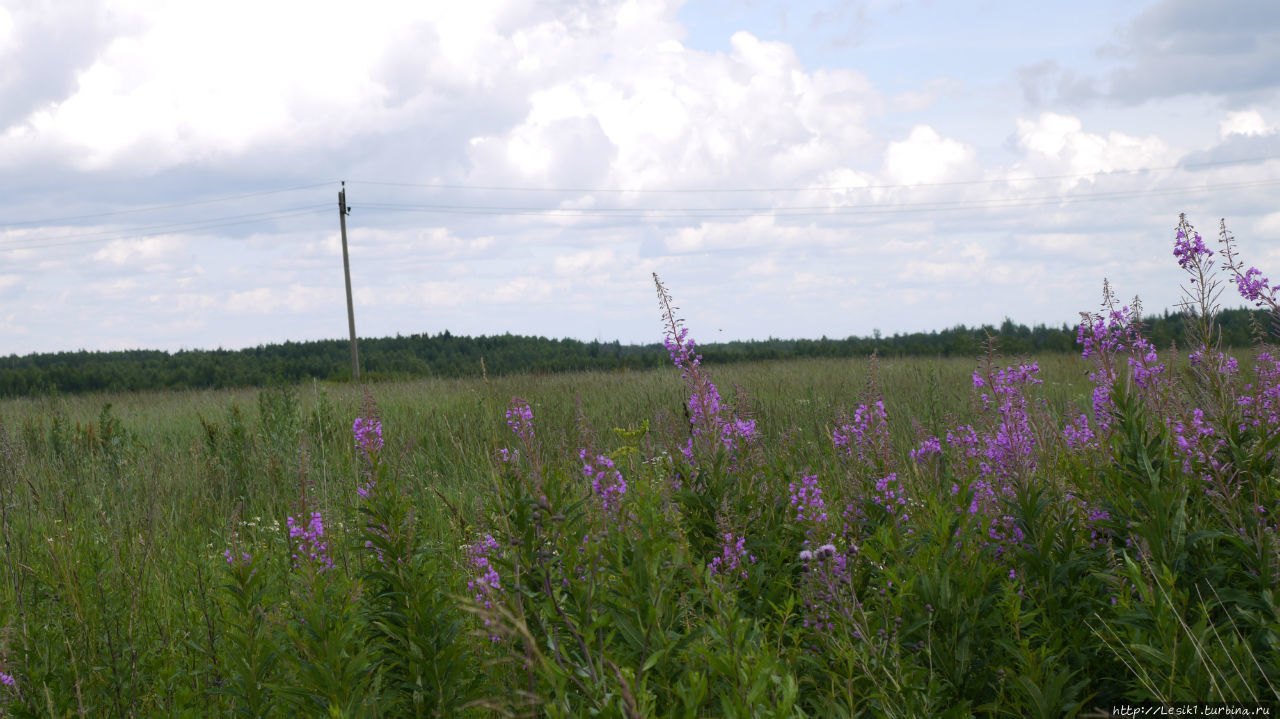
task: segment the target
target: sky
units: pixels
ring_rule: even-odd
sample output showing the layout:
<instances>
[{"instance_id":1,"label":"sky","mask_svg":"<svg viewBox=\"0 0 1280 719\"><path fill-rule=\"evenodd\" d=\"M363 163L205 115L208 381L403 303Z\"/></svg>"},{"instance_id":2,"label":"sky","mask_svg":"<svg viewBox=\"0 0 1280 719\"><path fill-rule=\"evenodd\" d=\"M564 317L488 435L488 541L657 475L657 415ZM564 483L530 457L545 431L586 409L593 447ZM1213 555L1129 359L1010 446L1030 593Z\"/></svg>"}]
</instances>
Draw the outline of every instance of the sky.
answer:
<instances>
[{"instance_id":1,"label":"sky","mask_svg":"<svg viewBox=\"0 0 1280 719\"><path fill-rule=\"evenodd\" d=\"M663 337L652 275L666 283L695 341L863 336L1001 323L1072 325L1099 305L1104 278L1122 299L1139 295L1148 313L1177 306L1185 276L1172 256L1173 231L1183 211L1212 246L1224 217L1247 263L1280 277L1280 4L1266 0L1120 0L1041 3L958 0L808 2L595 0L334 3L323 1L176 3L159 0L0 0L0 355L79 350L238 348L287 341L345 338L347 329L337 197L344 181L355 316L359 336L508 333L649 344ZM1228 285L1223 305L1243 304Z\"/></svg>"}]
</instances>

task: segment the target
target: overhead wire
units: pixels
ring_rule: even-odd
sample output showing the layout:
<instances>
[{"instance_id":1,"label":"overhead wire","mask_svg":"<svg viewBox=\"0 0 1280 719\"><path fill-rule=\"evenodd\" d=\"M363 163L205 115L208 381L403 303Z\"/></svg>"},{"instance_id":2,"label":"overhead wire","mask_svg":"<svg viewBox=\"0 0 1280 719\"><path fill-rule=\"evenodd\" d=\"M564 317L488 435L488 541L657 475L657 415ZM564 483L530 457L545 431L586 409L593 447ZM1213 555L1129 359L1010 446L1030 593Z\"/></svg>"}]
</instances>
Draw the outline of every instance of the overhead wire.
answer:
<instances>
[{"instance_id":1,"label":"overhead wire","mask_svg":"<svg viewBox=\"0 0 1280 719\"><path fill-rule=\"evenodd\" d=\"M484 216L527 216L653 220L747 219L754 217L833 217L865 215L1009 209L1057 204L1109 201L1280 185L1280 180L1274 179L1175 187L1103 191L1071 195L1059 194L1019 197L852 204L696 207L540 207L520 205L472 205L468 204L371 202L357 203L362 210ZM443 189L637 193L792 192L832 190L904 189L988 184L1126 174L1230 165L1280 159L1280 155L1244 159L1114 171L1028 177L907 184L890 184L840 187L635 189L498 187L365 181L348 181L352 185L394 186ZM46 237L29 237L0 240L0 250L35 249L148 237L176 232L191 232L330 211L329 203L121 229L104 229ZM327 182L199 200L100 213L0 224L0 231L29 225L106 217L210 204L309 189L335 184Z\"/></svg>"},{"instance_id":2,"label":"overhead wire","mask_svg":"<svg viewBox=\"0 0 1280 719\"><path fill-rule=\"evenodd\" d=\"M0 229L4 229L24 226L53 224L72 221L139 213L217 203L303 190L332 185L337 183L330 181L305 185L199 200L118 210L108 212L11 222L0 224Z\"/></svg>"},{"instance_id":3,"label":"overhead wire","mask_svg":"<svg viewBox=\"0 0 1280 719\"><path fill-rule=\"evenodd\" d=\"M734 193L840 191L980 185L1140 174L1183 169L1196 169L1263 162L1280 158L1280 154L1250 158L1154 167L1048 175L897 184L786 187L728 188L594 188L479 185L440 183L420 183L366 180L348 180L349 185L363 184L368 185L435 189L563 193L617 193L621 194L640 193Z\"/></svg>"},{"instance_id":4,"label":"overhead wire","mask_svg":"<svg viewBox=\"0 0 1280 719\"><path fill-rule=\"evenodd\" d=\"M193 232L237 225L250 224L278 219L331 212L332 208L326 204L321 206L311 206L267 213L255 213L251 216L232 216L246 219L213 218L196 223L185 223L192 226L181 229L170 228L151 232L139 233L133 230L116 231L114 236L102 237L90 237L62 242L44 242L47 238L30 238L26 240L20 239L16 242L30 241L35 244L13 245L0 245L0 252L39 249L125 240L141 239L170 234L179 231Z\"/></svg>"},{"instance_id":5,"label":"overhead wire","mask_svg":"<svg viewBox=\"0 0 1280 719\"><path fill-rule=\"evenodd\" d=\"M443 214L572 217L599 217L615 219L639 219L652 218L673 219L746 218L762 216L794 217L884 214L979 209L1007 209L1055 204L1068 204L1154 197L1270 186L1280 184L1280 179L1139 190L1109 191L1076 195L1050 195L1022 198L1004 198L973 200L945 200L903 203L814 206L671 208L544 208L521 206L378 203L361 203L363 209L394 211L412 211Z\"/></svg>"},{"instance_id":6,"label":"overhead wire","mask_svg":"<svg viewBox=\"0 0 1280 719\"><path fill-rule=\"evenodd\" d=\"M181 230L193 226L197 226L206 223L257 217L264 217L280 213L287 213L324 208L329 208L329 204L319 205L314 205L219 217L200 220L192 220L135 227L123 232L138 232L154 230ZM123 231L119 229L109 229L90 232L78 233L49 237L33 238L29 239L43 241L52 241L106 235L114 235ZM11 241L22 241L22 237Z\"/></svg>"}]
</instances>

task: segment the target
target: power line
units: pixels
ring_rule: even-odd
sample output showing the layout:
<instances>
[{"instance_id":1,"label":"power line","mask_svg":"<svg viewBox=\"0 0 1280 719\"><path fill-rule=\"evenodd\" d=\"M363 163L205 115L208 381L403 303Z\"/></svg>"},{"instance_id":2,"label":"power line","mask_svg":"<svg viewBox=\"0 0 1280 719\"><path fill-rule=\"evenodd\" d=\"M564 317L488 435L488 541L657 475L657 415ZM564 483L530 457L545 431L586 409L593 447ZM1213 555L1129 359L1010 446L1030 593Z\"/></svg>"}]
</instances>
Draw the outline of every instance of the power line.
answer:
<instances>
[{"instance_id":1,"label":"power line","mask_svg":"<svg viewBox=\"0 0 1280 719\"><path fill-rule=\"evenodd\" d=\"M927 183L832 186L733 188L585 188L562 187L555 188L520 186L495 186L437 183L415 183L365 180L349 181L350 184L459 190L537 192L564 193L673 193L731 193L839 191L885 189L897 189L994 184L1139 174L1182 169L1194 169L1255 163L1276 159L1280 159L1280 155L1273 155L1233 160L1120 170L994 179L948 181Z\"/></svg>"},{"instance_id":2,"label":"power line","mask_svg":"<svg viewBox=\"0 0 1280 719\"><path fill-rule=\"evenodd\" d=\"M41 249L66 246L107 242L118 240L131 240L170 234L175 230L170 229L139 234L128 231L124 231L116 236L74 240L63 242L0 247L0 252ZM222 222L204 221L211 224L204 224L188 228L187 231L199 231L228 226L248 224L290 217L326 213L331 209L326 205L288 211L279 211L266 216Z\"/></svg>"},{"instance_id":3,"label":"power line","mask_svg":"<svg viewBox=\"0 0 1280 719\"><path fill-rule=\"evenodd\" d=\"M0 229L31 225L51 224L70 221L138 213L238 200L249 198L316 188L335 184L331 182L325 182L306 185L200 200L160 205L156 205L101 213L23 221L0 224Z\"/></svg>"},{"instance_id":4,"label":"power line","mask_svg":"<svg viewBox=\"0 0 1280 719\"><path fill-rule=\"evenodd\" d=\"M364 203L360 207L371 210L408 211L447 214L504 216L597 217L623 219L677 219L744 218L763 216L796 217L925 212L974 209L1009 209L1058 203L1067 204L1153 197L1269 186L1280 184L1280 179L1158 189L1113 191L1075 195L1052 195L1023 198L1007 198L829 206L733 207L686 208L550 208L480 205Z\"/></svg>"},{"instance_id":5,"label":"power line","mask_svg":"<svg viewBox=\"0 0 1280 719\"><path fill-rule=\"evenodd\" d=\"M205 220L190 220L182 222L166 223L131 228L122 230L120 228L47 237L19 238L11 241L19 242L28 241L36 241L40 242L118 234L154 230L179 230L193 226L198 226L208 223L257 217L266 219L277 213L288 213L307 210L319 209L328 205L310 205L306 206L204 219Z\"/></svg>"}]
</instances>

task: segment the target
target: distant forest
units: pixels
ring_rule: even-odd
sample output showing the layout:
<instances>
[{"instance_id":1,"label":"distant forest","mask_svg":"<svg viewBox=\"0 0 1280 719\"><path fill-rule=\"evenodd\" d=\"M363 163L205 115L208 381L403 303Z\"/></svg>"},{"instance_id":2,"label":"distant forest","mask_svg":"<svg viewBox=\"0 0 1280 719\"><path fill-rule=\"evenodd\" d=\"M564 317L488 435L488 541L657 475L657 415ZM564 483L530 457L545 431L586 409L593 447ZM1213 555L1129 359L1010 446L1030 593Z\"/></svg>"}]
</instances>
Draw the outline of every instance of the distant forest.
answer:
<instances>
[{"instance_id":1,"label":"distant forest","mask_svg":"<svg viewBox=\"0 0 1280 719\"><path fill-rule=\"evenodd\" d=\"M346 339L283 343L238 350L66 352L0 358L0 397L105 391L173 390L259 386L308 380L345 380L351 377L349 347ZM445 333L359 339L362 380L420 377L479 377L483 368L490 376L519 372L545 373L590 370L646 369L667 364L667 354L661 344L635 345L511 335L466 337ZM773 339L700 345L699 350L707 364L809 357L863 357L876 352L883 357L979 356L988 335L994 337L1003 356L1078 351L1075 327L1024 326L1007 320L1001 326L963 327L939 331L839 339ZM1218 318L1224 346L1240 348L1255 344L1253 322L1265 328L1270 322L1260 310L1224 310ZM1145 334L1160 348L1185 345L1185 316L1168 312L1144 319Z\"/></svg>"}]
</instances>

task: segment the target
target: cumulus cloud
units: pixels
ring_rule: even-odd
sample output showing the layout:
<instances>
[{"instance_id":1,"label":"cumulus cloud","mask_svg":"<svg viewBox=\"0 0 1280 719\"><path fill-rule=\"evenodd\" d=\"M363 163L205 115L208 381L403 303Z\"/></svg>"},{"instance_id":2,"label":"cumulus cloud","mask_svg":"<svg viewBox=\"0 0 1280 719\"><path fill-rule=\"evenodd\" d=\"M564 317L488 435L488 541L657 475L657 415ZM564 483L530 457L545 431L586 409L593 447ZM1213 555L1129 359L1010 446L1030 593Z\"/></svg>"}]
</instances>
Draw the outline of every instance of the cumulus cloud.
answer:
<instances>
[{"instance_id":1,"label":"cumulus cloud","mask_svg":"<svg viewBox=\"0 0 1280 719\"><path fill-rule=\"evenodd\" d=\"M907 139L890 143L886 151L884 164L887 177L902 184L930 183L956 177L959 173L973 169L977 153L973 148L953 139L941 137L932 127L922 125L914 128Z\"/></svg>"},{"instance_id":2,"label":"cumulus cloud","mask_svg":"<svg viewBox=\"0 0 1280 719\"><path fill-rule=\"evenodd\" d=\"M1181 153L1156 135L1138 137L1115 131L1102 134L1085 131L1081 118L1046 112L1033 120L1018 118L1015 123L1017 145L1028 154L1028 163L1038 168L1049 168L1068 173L1103 173L1118 170L1163 166L1175 161ZM1067 183L1078 182L1068 178Z\"/></svg>"}]
</instances>

